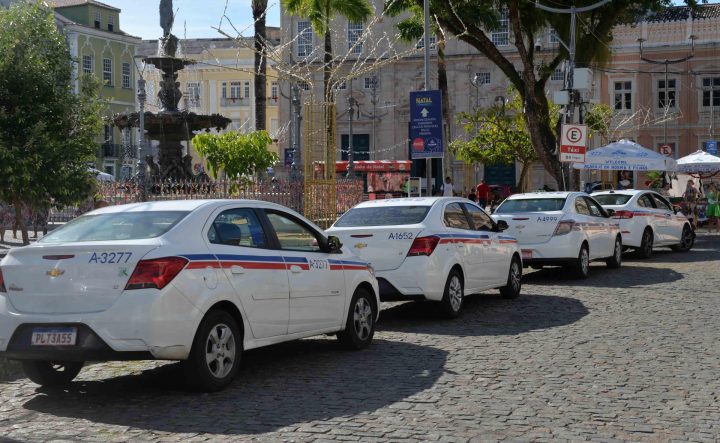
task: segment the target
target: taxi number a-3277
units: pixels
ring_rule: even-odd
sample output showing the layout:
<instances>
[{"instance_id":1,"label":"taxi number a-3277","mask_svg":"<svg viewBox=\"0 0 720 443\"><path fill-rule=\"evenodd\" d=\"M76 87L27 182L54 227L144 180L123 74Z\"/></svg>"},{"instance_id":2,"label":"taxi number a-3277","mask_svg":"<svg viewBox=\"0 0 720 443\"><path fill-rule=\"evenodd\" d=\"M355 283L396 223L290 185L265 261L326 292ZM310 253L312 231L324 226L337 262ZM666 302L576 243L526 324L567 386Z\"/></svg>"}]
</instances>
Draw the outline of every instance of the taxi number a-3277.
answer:
<instances>
[{"instance_id":1,"label":"taxi number a-3277","mask_svg":"<svg viewBox=\"0 0 720 443\"><path fill-rule=\"evenodd\" d=\"M329 265L327 260L321 260L309 259L309 268L312 270L325 270L329 269Z\"/></svg>"},{"instance_id":2,"label":"taxi number a-3277","mask_svg":"<svg viewBox=\"0 0 720 443\"><path fill-rule=\"evenodd\" d=\"M556 216L538 216L536 222L556 222L558 221L558 217Z\"/></svg>"},{"instance_id":3,"label":"taxi number a-3277","mask_svg":"<svg viewBox=\"0 0 720 443\"><path fill-rule=\"evenodd\" d=\"M88 263L112 264L123 263L127 263L133 253L129 252L108 252L96 253L94 252L89 259Z\"/></svg>"},{"instance_id":4,"label":"taxi number a-3277","mask_svg":"<svg viewBox=\"0 0 720 443\"><path fill-rule=\"evenodd\" d=\"M414 239L414 234L411 232L397 232L393 233L389 233L388 240L410 240Z\"/></svg>"}]
</instances>

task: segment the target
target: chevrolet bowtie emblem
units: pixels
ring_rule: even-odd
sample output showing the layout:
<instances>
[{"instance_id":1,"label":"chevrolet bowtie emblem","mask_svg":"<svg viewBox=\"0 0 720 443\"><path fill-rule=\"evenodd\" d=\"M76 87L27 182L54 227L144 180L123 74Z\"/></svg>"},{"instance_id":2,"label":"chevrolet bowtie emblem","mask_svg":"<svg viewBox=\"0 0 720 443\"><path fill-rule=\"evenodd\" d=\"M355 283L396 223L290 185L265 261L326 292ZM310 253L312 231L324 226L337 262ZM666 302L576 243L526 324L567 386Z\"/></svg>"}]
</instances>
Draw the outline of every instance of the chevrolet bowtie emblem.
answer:
<instances>
[{"instance_id":1,"label":"chevrolet bowtie emblem","mask_svg":"<svg viewBox=\"0 0 720 443\"><path fill-rule=\"evenodd\" d=\"M353 246L357 249L362 249L368 246L367 245L366 243L358 243Z\"/></svg>"},{"instance_id":2,"label":"chevrolet bowtie emblem","mask_svg":"<svg viewBox=\"0 0 720 443\"><path fill-rule=\"evenodd\" d=\"M65 273L65 271L57 268L53 268L53 269L47 271L46 274L49 276L53 277L57 277Z\"/></svg>"}]
</instances>

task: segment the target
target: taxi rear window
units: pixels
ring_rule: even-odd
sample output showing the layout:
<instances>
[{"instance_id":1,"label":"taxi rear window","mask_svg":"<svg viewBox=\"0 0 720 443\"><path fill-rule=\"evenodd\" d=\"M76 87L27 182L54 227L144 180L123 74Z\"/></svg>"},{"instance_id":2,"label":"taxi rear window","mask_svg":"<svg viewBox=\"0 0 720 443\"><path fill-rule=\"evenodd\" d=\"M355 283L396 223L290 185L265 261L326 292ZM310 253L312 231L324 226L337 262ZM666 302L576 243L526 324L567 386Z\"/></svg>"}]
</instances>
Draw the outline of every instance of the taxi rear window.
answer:
<instances>
[{"instance_id":1,"label":"taxi rear window","mask_svg":"<svg viewBox=\"0 0 720 443\"><path fill-rule=\"evenodd\" d=\"M187 215L189 211L148 211L146 212L133 212L111 213L81 216L54 230L37 242L40 243L66 243L90 241L106 241L143 239L159 237L168 231Z\"/></svg>"},{"instance_id":2,"label":"taxi rear window","mask_svg":"<svg viewBox=\"0 0 720 443\"><path fill-rule=\"evenodd\" d=\"M334 227L382 226L403 225L421 223L425 218L431 206L385 206L383 207L375 207L353 208L346 213L335 223Z\"/></svg>"},{"instance_id":3,"label":"taxi rear window","mask_svg":"<svg viewBox=\"0 0 720 443\"><path fill-rule=\"evenodd\" d=\"M591 196L598 202L602 205L625 205L632 197L632 195L618 194L595 194Z\"/></svg>"},{"instance_id":4,"label":"taxi rear window","mask_svg":"<svg viewBox=\"0 0 720 443\"><path fill-rule=\"evenodd\" d=\"M496 214L505 213L533 212L561 211L565 204L566 200L565 198L530 198L526 199L506 199L495 211Z\"/></svg>"}]
</instances>

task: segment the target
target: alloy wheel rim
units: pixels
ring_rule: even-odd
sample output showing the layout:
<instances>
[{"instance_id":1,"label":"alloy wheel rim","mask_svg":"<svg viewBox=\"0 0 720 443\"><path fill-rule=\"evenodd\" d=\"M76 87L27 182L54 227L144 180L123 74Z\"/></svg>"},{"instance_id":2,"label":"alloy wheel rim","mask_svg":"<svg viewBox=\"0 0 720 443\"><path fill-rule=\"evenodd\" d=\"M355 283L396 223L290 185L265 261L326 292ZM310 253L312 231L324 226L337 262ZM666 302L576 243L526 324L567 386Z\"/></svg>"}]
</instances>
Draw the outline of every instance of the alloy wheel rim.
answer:
<instances>
[{"instance_id":1,"label":"alloy wheel rim","mask_svg":"<svg viewBox=\"0 0 720 443\"><path fill-rule=\"evenodd\" d=\"M621 244L619 240L616 240L615 245L615 259L617 263L620 263L622 258L622 248Z\"/></svg>"},{"instance_id":2,"label":"alloy wheel rim","mask_svg":"<svg viewBox=\"0 0 720 443\"><path fill-rule=\"evenodd\" d=\"M588 273L589 265L589 256L588 252L586 248L583 248L581 254L581 265L583 274L587 274Z\"/></svg>"},{"instance_id":3,"label":"alloy wheel rim","mask_svg":"<svg viewBox=\"0 0 720 443\"><path fill-rule=\"evenodd\" d=\"M689 248L691 240L691 235L690 231L686 226L683 230L682 241L682 246L685 250L685 248Z\"/></svg>"},{"instance_id":4,"label":"alloy wheel rim","mask_svg":"<svg viewBox=\"0 0 720 443\"><path fill-rule=\"evenodd\" d=\"M220 379L226 377L231 371L235 362L236 348L235 337L230 327L225 324L219 324L212 328L207 338L206 345L206 364L212 375L216 378Z\"/></svg>"},{"instance_id":5,"label":"alloy wheel rim","mask_svg":"<svg viewBox=\"0 0 720 443\"><path fill-rule=\"evenodd\" d=\"M515 292L519 292L520 288L521 273L517 262L513 261L511 268L511 286Z\"/></svg>"},{"instance_id":6,"label":"alloy wheel rim","mask_svg":"<svg viewBox=\"0 0 720 443\"><path fill-rule=\"evenodd\" d=\"M366 299L361 297L357 301L354 308L353 319L354 329L356 334L361 340L365 340L370 336L372 328L372 309L369 303Z\"/></svg>"},{"instance_id":7,"label":"alloy wheel rim","mask_svg":"<svg viewBox=\"0 0 720 443\"><path fill-rule=\"evenodd\" d=\"M449 299L451 306L455 312L459 311L461 306L462 300L462 285L459 278L455 274L451 279L449 287Z\"/></svg>"},{"instance_id":8,"label":"alloy wheel rim","mask_svg":"<svg viewBox=\"0 0 720 443\"><path fill-rule=\"evenodd\" d=\"M653 246L653 239L650 233L649 232L645 234L646 236L647 241L645 243L645 248L647 254L651 253Z\"/></svg>"}]
</instances>

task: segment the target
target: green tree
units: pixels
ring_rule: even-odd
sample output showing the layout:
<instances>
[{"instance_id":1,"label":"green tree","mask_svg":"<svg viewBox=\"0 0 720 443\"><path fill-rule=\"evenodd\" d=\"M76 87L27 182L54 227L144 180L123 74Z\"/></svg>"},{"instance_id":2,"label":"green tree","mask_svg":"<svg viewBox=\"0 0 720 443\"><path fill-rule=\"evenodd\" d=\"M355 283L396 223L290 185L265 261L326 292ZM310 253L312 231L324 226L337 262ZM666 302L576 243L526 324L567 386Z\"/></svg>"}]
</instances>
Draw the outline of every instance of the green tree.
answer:
<instances>
[{"instance_id":1,"label":"green tree","mask_svg":"<svg viewBox=\"0 0 720 443\"><path fill-rule=\"evenodd\" d=\"M333 102L331 79L333 64L333 55L331 37L331 21L337 15L341 15L351 21L358 22L364 21L374 13L373 7L368 0L282 0L282 4L289 13L308 19L314 32L319 36L324 36L324 57L323 64L324 98L325 102Z\"/></svg>"},{"instance_id":2,"label":"green tree","mask_svg":"<svg viewBox=\"0 0 720 443\"><path fill-rule=\"evenodd\" d=\"M557 181L561 184L563 170L556 154L557 140L552 124L550 105L545 93L547 81L556 68L568 55L564 48L548 56L537 51L534 44L538 37L554 29L563 41L570 43L570 19L568 14L549 13L535 7L534 2L515 0L431 0L431 9L438 23L446 30L476 49L501 70L523 99L525 111L524 116L531 141L538 157ZM601 63L609 57L609 45L612 28L618 24L632 22L645 13L670 4L670 0L612 0L601 7L579 15L576 42L576 66L587 66L594 62ZM502 51L493 42L491 32L501 25L501 14L507 13L509 41L517 50L510 52ZM595 0L554 0L551 6L557 8L583 7L594 4ZM423 0L414 0L417 5L422 5ZM571 187L578 186L572 179ZM387 4L397 0L385 0Z\"/></svg>"},{"instance_id":3,"label":"green tree","mask_svg":"<svg viewBox=\"0 0 720 443\"><path fill-rule=\"evenodd\" d=\"M207 160L211 175L217 179L220 171L224 171L227 178L232 180L248 178L259 172L263 171L277 162L278 158L275 153L268 151L267 147L271 144L272 140L266 131L257 131L245 134L233 131L220 134L201 133L193 137L192 142L198 153Z\"/></svg>"},{"instance_id":4,"label":"green tree","mask_svg":"<svg viewBox=\"0 0 720 443\"><path fill-rule=\"evenodd\" d=\"M608 137L610 133L613 114L613 112L610 106L601 103L593 106L587 113L583 121L587 124L590 131L589 138L592 137L592 132L597 133L601 138L601 143L606 144L608 141Z\"/></svg>"},{"instance_id":5,"label":"green tree","mask_svg":"<svg viewBox=\"0 0 720 443\"><path fill-rule=\"evenodd\" d=\"M266 100L267 92L267 47L266 24L266 12L268 4L268 0L252 0L251 5L254 23L254 81L255 103L255 130L266 130L266 108L267 104Z\"/></svg>"},{"instance_id":6,"label":"green tree","mask_svg":"<svg viewBox=\"0 0 720 443\"><path fill-rule=\"evenodd\" d=\"M21 215L23 205L35 208L46 206L52 198L57 205L69 205L79 202L92 192L94 179L87 171L87 165L95 159L97 144L95 140L101 129L105 102L98 98L100 85L89 78L82 78L80 90L75 94L72 89L73 63L65 38L58 30L52 12L38 3L33 5L22 2L9 9L0 12L0 200L11 203L15 208L24 244L29 243L27 228Z\"/></svg>"},{"instance_id":7,"label":"green tree","mask_svg":"<svg viewBox=\"0 0 720 443\"><path fill-rule=\"evenodd\" d=\"M521 173L517 183L517 188L522 192L526 191L527 176L531 163L538 160L537 154L534 148L528 132L523 114L523 103L519 94L515 91L510 91L510 99L507 104L497 104L487 109L480 109L474 114L462 113L458 114L458 119L463 125L464 129L471 137L469 141L457 140L452 142L450 148L459 158L467 163L481 162L487 164L511 164L516 161L521 164Z\"/></svg>"}]
</instances>

